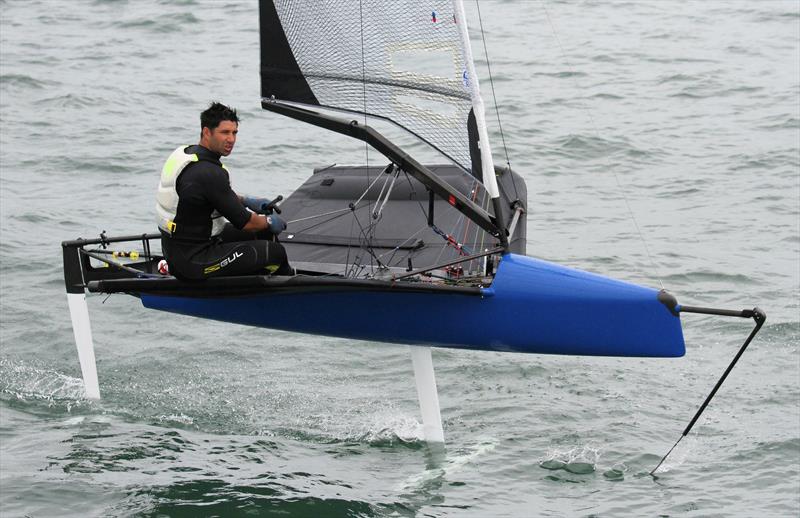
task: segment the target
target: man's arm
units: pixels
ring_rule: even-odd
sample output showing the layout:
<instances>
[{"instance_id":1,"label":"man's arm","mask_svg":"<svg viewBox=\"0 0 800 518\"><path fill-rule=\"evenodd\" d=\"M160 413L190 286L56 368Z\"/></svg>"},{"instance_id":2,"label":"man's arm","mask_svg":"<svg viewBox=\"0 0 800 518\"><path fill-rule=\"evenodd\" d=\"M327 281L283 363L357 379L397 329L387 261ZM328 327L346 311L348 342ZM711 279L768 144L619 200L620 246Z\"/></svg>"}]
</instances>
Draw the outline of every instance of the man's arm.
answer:
<instances>
[{"instance_id":1,"label":"man's arm","mask_svg":"<svg viewBox=\"0 0 800 518\"><path fill-rule=\"evenodd\" d=\"M286 227L285 223L279 218L274 216L266 216L248 211L242 203L242 198L231 189L228 174L221 169L212 173L206 194L212 206L238 229L254 233L264 230L268 230L276 235L283 231Z\"/></svg>"},{"instance_id":2,"label":"man's arm","mask_svg":"<svg viewBox=\"0 0 800 518\"><path fill-rule=\"evenodd\" d=\"M243 230L251 232L257 232L271 228L267 220L267 216L262 215L254 213L251 213L249 221L246 223L242 229Z\"/></svg>"},{"instance_id":3,"label":"man's arm","mask_svg":"<svg viewBox=\"0 0 800 518\"><path fill-rule=\"evenodd\" d=\"M246 228L251 222L253 214L246 209L241 201L241 197L236 194L231 188L229 179L227 173L220 168L214 168L206 171L206 175L203 182L204 190L204 195L207 199L210 205L215 209L238 229L249 230Z\"/></svg>"},{"instance_id":4,"label":"man's arm","mask_svg":"<svg viewBox=\"0 0 800 518\"><path fill-rule=\"evenodd\" d=\"M257 232L263 230L269 230L272 234L277 236L287 228L287 224L279 217L273 214L268 216L251 213L250 219L244 227L242 227L242 230L253 232Z\"/></svg>"},{"instance_id":5,"label":"man's arm","mask_svg":"<svg viewBox=\"0 0 800 518\"><path fill-rule=\"evenodd\" d=\"M237 194L238 199L243 203L243 205L252 211L250 218L242 229L246 231L257 232L268 229L275 235L280 234L286 227L285 221L275 215L261 215L255 211L270 203L270 200L263 198L257 198L239 195Z\"/></svg>"}]
</instances>

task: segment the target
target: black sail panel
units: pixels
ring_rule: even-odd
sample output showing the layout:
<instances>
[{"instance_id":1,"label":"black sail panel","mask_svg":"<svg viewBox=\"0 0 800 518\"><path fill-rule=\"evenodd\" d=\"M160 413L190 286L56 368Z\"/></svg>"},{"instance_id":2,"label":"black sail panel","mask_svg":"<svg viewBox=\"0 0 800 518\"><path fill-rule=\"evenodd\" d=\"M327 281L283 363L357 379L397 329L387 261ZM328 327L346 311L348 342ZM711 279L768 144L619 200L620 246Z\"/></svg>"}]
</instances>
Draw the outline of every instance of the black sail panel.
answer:
<instances>
[{"instance_id":1,"label":"black sail panel","mask_svg":"<svg viewBox=\"0 0 800 518\"><path fill-rule=\"evenodd\" d=\"M260 0L260 7L261 97L266 98L274 97L280 99L311 105L319 105L315 96L298 65L288 41L274 4L271 0Z\"/></svg>"},{"instance_id":2,"label":"black sail panel","mask_svg":"<svg viewBox=\"0 0 800 518\"><path fill-rule=\"evenodd\" d=\"M468 135L469 139L469 150L472 169L471 174L481 182L483 182L482 162L477 124L473 109L470 110L467 122Z\"/></svg>"}]
</instances>

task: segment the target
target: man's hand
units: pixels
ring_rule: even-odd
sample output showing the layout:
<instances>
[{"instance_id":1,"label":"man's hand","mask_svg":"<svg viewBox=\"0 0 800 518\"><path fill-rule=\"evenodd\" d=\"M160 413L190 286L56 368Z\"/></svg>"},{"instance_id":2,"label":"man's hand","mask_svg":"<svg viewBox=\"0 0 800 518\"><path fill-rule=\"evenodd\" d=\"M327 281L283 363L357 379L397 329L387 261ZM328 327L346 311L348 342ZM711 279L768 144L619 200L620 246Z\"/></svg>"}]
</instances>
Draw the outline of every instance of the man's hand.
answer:
<instances>
[{"instance_id":1,"label":"man's hand","mask_svg":"<svg viewBox=\"0 0 800 518\"><path fill-rule=\"evenodd\" d=\"M254 212L263 214L269 204L271 200L264 198L253 197L247 196L242 196L242 201L244 206Z\"/></svg>"},{"instance_id":2,"label":"man's hand","mask_svg":"<svg viewBox=\"0 0 800 518\"><path fill-rule=\"evenodd\" d=\"M279 234L286 229L287 225L281 218L274 214L266 217L267 222L269 226L269 230L275 235Z\"/></svg>"}]
</instances>

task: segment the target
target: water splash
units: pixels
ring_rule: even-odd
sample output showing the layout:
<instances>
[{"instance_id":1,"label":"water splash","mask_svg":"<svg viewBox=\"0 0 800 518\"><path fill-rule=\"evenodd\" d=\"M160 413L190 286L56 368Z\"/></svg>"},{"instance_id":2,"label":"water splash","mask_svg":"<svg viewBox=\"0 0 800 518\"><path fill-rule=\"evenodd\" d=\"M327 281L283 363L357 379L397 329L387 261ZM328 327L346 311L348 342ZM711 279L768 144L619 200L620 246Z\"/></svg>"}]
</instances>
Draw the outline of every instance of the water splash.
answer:
<instances>
[{"instance_id":1,"label":"water splash","mask_svg":"<svg viewBox=\"0 0 800 518\"><path fill-rule=\"evenodd\" d=\"M23 401L45 402L48 407L64 406L68 413L75 407L85 403L85 393L82 379L69 376L50 369L40 368L6 358L0 358L0 393L8 397Z\"/></svg>"},{"instance_id":2,"label":"water splash","mask_svg":"<svg viewBox=\"0 0 800 518\"><path fill-rule=\"evenodd\" d=\"M692 453L696 450L700 440L698 435L687 435L669 455L654 474L655 475L663 475L681 466L690 458Z\"/></svg>"},{"instance_id":3,"label":"water splash","mask_svg":"<svg viewBox=\"0 0 800 518\"><path fill-rule=\"evenodd\" d=\"M426 468L423 472L410 476L400 484L399 490L405 492L415 492L421 489L439 485L481 457L493 451L499 442L494 438L483 438L473 446L456 450L448 453L443 446L430 445L428 451L429 455Z\"/></svg>"},{"instance_id":4,"label":"water splash","mask_svg":"<svg viewBox=\"0 0 800 518\"><path fill-rule=\"evenodd\" d=\"M168 425L188 426L192 426L194 423L194 418L193 418L182 413L178 414L164 415L156 416L157 423Z\"/></svg>"},{"instance_id":5,"label":"water splash","mask_svg":"<svg viewBox=\"0 0 800 518\"><path fill-rule=\"evenodd\" d=\"M577 446L568 450L553 449L548 452L545 459L540 462L538 466L548 470L563 470L573 474L589 474L595 472L601 453L601 448L589 445Z\"/></svg>"},{"instance_id":6,"label":"water splash","mask_svg":"<svg viewBox=\"0 0 800 518\"><path fill-rule=\"evenodd\" d=\"M358 429L354 430L353 437L360 441L364 441L370 444L392 443L396 441L403 443L414 443L424 440L423 425L414 418L406 416L399 416L395 414L381 412L374 415L371 421L364 424Z\"/></svg>"}]
</instances>

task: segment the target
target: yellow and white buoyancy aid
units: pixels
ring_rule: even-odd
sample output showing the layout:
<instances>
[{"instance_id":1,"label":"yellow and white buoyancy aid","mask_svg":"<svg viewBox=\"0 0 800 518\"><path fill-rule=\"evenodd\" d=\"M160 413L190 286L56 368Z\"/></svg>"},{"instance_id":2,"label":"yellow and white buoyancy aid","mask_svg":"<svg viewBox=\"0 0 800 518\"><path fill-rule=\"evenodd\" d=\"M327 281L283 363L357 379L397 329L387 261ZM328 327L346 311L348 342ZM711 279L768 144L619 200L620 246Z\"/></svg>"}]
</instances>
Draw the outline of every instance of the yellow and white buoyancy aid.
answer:
<instances>
[{"instance_id":1,"label":"yellow and white buoyancy aid","mask_svg":"<svg viewBox=\"0 0 800 518\"><path fill-rule=\"evenodd\" d=\"M163 166L158 187L156 209L158 225L160 229L170 234L176 232L176 225L174 221L176 215L179 198L176 187L178 177L188 164L199 161L197 154L186 154L185 149L189 146L180 146L170 155ZM211 215L212 219L211 237L221 233L227 221L215 210Z\"/></svg>"}]
</instances>

